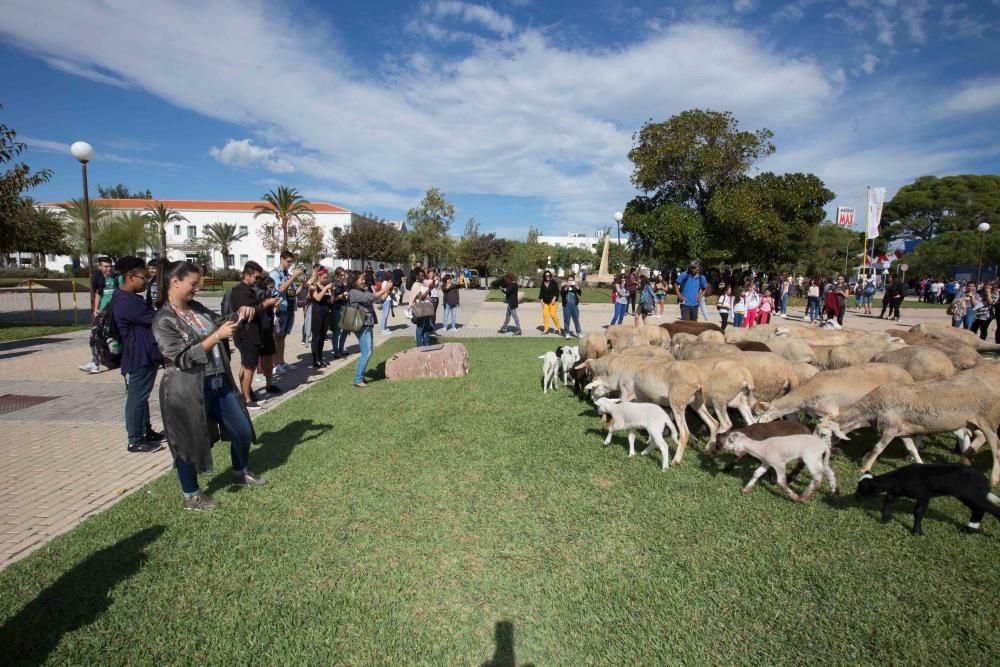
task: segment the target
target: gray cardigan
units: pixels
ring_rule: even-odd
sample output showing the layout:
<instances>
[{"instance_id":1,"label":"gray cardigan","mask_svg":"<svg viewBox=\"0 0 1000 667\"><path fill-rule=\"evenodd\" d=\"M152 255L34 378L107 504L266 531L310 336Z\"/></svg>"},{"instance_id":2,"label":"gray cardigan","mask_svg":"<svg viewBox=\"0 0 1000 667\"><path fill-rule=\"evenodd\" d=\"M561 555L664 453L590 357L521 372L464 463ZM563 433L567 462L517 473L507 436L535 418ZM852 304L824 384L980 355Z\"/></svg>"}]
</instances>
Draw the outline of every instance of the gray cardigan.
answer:
<instances>
[{"instance_id":1,"label":"gray cardigan","mask_svg":"<svg viewBox=\"0 0 1000 667\"><path fill-rule=\"evenodd\" d=\"M165 362L165 371L158 390L163 423L166 431L171 454L186 462L195 464L201 472L212 470L211 446L217 441L225 438L220 425L207 417L204 396L205 370L210 362L208 355L201 346L203 340L211 335L224 319L195 300L189 306L208 326L208 334L202 335L179 317L169 305L162 307L153 320L152 331ZM232 377L229 358L224 345L216 344L225 370L223 377L233 391L239 396L244 415L251 424L252 441L257 439L252 424L238 387Z\"/></svg>"},{"instance_id":2,"label":"gray cardigan","mask_svg":"<svg viewBox=\"0 0 1000 667\"><path fill-rule=\"evenodd\" d=\"M349 300L351 305L355 305L364 309L365 313L364 325L373 327L377 322L373 304L376 302L376 294L368 290L363 290L356 288L352 288L349 293Z\"/></svg>"}]
</instances>

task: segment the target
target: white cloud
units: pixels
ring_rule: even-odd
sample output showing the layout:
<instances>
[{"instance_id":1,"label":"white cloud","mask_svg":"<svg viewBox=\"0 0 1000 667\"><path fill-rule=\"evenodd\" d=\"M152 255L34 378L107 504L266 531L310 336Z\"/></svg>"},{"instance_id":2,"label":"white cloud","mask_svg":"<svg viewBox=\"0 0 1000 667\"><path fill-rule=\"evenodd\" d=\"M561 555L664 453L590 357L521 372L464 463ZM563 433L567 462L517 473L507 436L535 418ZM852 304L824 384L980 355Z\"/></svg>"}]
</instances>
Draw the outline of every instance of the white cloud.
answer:
<instances>
[{"instance_id":1,"label":"white cloud","mask_svg":"<svg viewBox=\"0 0 1000 667\"><path fill-rule=\"evenodd\" d=\"M514 22L508 17L497 12L489 7L453 0L438 0L428 11L438 18L454 17L466 23L475 23L497 34L505 36L514 32Z\"/></svg>"},{"instance_id":2,"label":"white cloud","mask_svg":"<svg viewBox=\"0 0 1000 667\"><path fill-rule=\"evenodd\" d=\"M1000 78L995 79L977 80L965 83L958 92L948 98L944 105L944 111L951 113L969 113L987 111L1000 107Z\"/></svg>"},{"instance_id":3,"label":"white cloud","mask_svg":"<svg viewBox=\"0 0 1000 667\"><path fill-rule=\"evenodd\" d=\"M861 69L868 74L873 74L879 61L878 57L871 53L866 53L863 58Z\"/></svg>"},{"instance_id":4,"label":"white cloud","mask_svg":"<svg viewBox=\"0 0 1000 667\"><path fill-rule=\"evenodd\" d=\"M278 148L266 148L253 144L252 139L245 139L239 140L229 139L222 148L212 147L209 152L210 156L225 165L246 168L261 166L274 173L288 173L294 171L295 167L286 159L277 157Z\"/></svg>"},{"instance_id":5,"label":"white cloud","mask_svg":"<svg viewBox=\"0 0 1000 667\"><path fill-rule=\"evenodd\" d=\"M16 140L27 145L32 148L48 152L64 153L68 155L70 150L70 144L57 141L26 136L17 136Z\"/></svg>"},{"instance_id":6,"label":"white cloud","mask_svg":"<svg viewBox=\"0 0 1000 667\"><path fill-rule=\"evenodd\" d=\"M748 13L757 9L759 4L758 0L734 0L733 5L733 10L738 13Z\"/></svg>"}]
</instances>

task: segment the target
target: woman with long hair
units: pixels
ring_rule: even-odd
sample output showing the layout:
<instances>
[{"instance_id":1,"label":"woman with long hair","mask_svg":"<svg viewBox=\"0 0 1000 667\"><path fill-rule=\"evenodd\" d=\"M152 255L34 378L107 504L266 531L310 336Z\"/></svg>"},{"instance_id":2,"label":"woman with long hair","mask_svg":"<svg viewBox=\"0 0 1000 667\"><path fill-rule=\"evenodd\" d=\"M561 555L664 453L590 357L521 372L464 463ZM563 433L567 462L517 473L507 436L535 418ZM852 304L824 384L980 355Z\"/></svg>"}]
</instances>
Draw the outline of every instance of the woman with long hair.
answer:
<instances>
[{"instance_id":1,"label":"woman with long hair","mask_svg":"<svg viewBox=\"0 0 1000 667\"><path fill-rule=\"evenodd\" d=\"M240 307L234 317L223 318L195 300L200 280L199 268L186 260L168 263L159 275L158 312L152 324L153 335L164 358L165 368L159 391L161 413L184 498L183 507L190 510L210 510L216 506L215 501L200 491L196 474L212 470L211 446L221 437L223 431L230 441L233 483L242 486L263 486L266 482L248 470L250 446L255 437L253 426L238 387L232 377L229 356L221 342L230 338L237 329L261 314L252 306Z\"/></svg>"},{"instance_id":2,"label":"woman with long hair","mask_svg":"<svg viewBox=\"0 0 1000 667\"><path fill-rule=\"evenodd\" d=\"M502 278L501 288L504 294L504 299L507 307L504 321L498 333L502 334L506 332L511 318L513 318L515 326L514 336L520 336L522 332L517 310L519 303L519 291L515 275L509 272Z\"/></svg>"},{"instance_id":3,"label":"woman with long hair","mask_svg":"<svg viewBox=\"0 0 1000 667\"><path fill-rule=\"evenodd\" d=\"M329 363L323 360L323 350L324 344L330 324L330 315L332 300L332 292L336 286L334 282L328 282L328 270L321 267L317 271L313 282L309 289L309 297L311 316L311 349L314 369L329 366Z\"/></svg>"},{"instance_id":4,"label":"woman with long hair","mask_svg":"<svg viewBox=\"0 0 1000 667\"><path fill-rule=\"evenodd\" d=\"M622 323L625 315L628 310L628 304L629 294L625 287L625 277L623 273L619 273L615 279L612 288L612 294L614 306L614 311L612 319L610 323L611 326Z\"/></svg>"},{"instance_id":5,"label":"woman with long hair","mask_svg":"<svg viewBox=\"0 0 1000 667\"><path fill-rule=\"evenodd\" d=\"M374 310L374 303L386 297L392 288L392 283L388 281L383 282L380 291L374 293L368 285L365 273L359 273L354 280L352 288L349 293L349 305L361 307L364 311L364 324L361 330L357 332L360 352L355 371L354 386L360 388L368 387L364 380L364 374L372 352L372 332L377 320Z\"/></svg>"}]
</instances>

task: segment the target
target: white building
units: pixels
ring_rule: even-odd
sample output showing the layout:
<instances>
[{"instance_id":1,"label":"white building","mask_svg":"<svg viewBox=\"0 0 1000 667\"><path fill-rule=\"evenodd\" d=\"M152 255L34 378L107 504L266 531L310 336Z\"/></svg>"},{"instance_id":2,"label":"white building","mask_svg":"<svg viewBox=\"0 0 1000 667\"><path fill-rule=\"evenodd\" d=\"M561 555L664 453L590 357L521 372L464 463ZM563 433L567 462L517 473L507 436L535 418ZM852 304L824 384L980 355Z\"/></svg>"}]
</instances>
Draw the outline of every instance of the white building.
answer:
<instances>
[{"instance_id":1,"label":"white building","mask_svg":"<svg viewBox=\"0 0 1000 667\"><path fill-rule=\"evenodd\" d=\"M578 233L570 233L564 236L538 236L538 242L540 243L564 247L574 247L592 250L600 253L603 247L604 237L604 229L598 229L593 237ZM617 243L616 237L611 235L611 243Z\"/></svg>"},{"instance_id":2,"label":"white building","mask_svg":"<svg viewBox=\"0 0 1000 667\"><path fill-rule=\"evenodd\" d=\"M142 213L159 203L183 216L186 220L169 224L167 230L167 255L169 260L196 259L201 245L195 241L205 236L205 227L219 222L236 225L238 232L246 232L246 236L231 247L227 264L232 268L241 268L249 260L255 260L267 269L277 266L278 257L264 248L258 232L262 225L275 223L273 217L263 215L254 218L255 208L261 201L148 200L142 199L95 199L91 202L115 211L134 211ZM332 228L344 229L350 226L351 211L325 202L309 202L316 223L324 232L324 238L329 243ZM68 256L47 255L46 260L47 268L59 270L72 261ZM215 249L212 253L212 266L219 269L225 265L221 253ZM334 266L348 263L330 254L323 260L324 264ZM155 258L160 254L160 247L146 248L146 257ZM61 211L58 204L46 204L48 208ZM95 248L95 254L101 251Z\"/></svg>"}]
</instances>

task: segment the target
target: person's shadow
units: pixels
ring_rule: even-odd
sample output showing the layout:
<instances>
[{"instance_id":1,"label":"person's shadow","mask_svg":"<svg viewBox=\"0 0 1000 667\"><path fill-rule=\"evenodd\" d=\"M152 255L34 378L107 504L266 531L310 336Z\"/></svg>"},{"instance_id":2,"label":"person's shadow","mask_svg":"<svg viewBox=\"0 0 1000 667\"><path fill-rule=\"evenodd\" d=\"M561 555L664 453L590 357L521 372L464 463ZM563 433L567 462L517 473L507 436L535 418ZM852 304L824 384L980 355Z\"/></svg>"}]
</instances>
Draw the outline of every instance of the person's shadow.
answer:
<instances>
[{"instance_id":1,"label":"person's shadow","mask_svg":"<svg viewBox=\"0 0 1000 667\"><path fill-rule=\"evenodd\" d=\"M164 532L165 526L157 524L90 555L64 574L0 627L0 654L5 665L38 665L46 662L49 655L58 645L64 635L93 623L113 602L112 594L115 587L140 569L148 557L143 550Z\"/></svg>"},{"instance_id":2,"label":"person's shadow","mask_svg":"<svg viewBox=\"0 0 1000 667\"><path fill-rule=\"evenodd\" d=\"M495 624L495 639L496 647L492 659L483 663L481 667L516 667L518 664L516 658L514 646L514 634L512 622L506 621L500 621ZM525 664L520 667L534 667L530 664Z\"/></svg>"}]
</instances>

